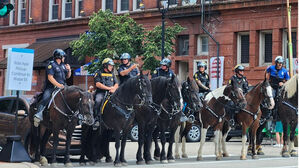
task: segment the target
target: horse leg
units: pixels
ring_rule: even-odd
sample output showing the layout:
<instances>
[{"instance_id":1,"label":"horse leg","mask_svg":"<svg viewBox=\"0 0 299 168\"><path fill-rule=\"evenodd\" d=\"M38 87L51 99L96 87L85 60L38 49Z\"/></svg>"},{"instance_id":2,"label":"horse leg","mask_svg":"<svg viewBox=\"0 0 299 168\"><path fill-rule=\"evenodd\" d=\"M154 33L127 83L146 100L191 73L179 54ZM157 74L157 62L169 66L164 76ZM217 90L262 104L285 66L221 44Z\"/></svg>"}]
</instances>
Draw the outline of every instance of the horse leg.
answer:
<instances>
[{"instance_id":1,"label":"horse leg","mask_svg":"<svg viewBox=\"0 0 299 168\"><path fill-rule=\"evenodd\" d=\"M247 150L247 154L248 156L252 156L252 138L251 140L252 134L252 130L251 132L252 128L249 128L248 132L249 140L249 144Z\"/></svg>"},{"instance_id":2,"label":"horse leg","mask_svg":"<svg viewBox=\"0 0 299 168\"><path fill-rule=\"evenodd\" d=\"M294 148L294 141L295 135L295 131L297 124L297 122L291 122L290 127L291 125L290 132L290 137L289 148L290 154L292 157L296 157L298 156L297 152Z\"/></svg>"},{"instance_id":3,"label":"horse leg","mask_svg":"<svg viewBox=\"0 0 299 168\"><path fill-rule=\"evenodd\" d=\"M33 145L35 145L35 151L34 162L40 162L40 149L39 151L40 147L40 127L41 126L37 127L32 126L31 129L32 127L33 135Z\"/></svg>"},{"instance_id":4,"label":"horse leg","mask_svg":"<svg viewBox=\"0 0 299 168\"><path fill-rule=\"evenodd\" d=\"M151 164L152 160L151 155L151 151L150 153L152 142L152 136L154 129L155 124L151 124L153 125L149 125L146 130L148 131L145 131L146 136L145 137L144 152L144 158L146 162L146 164Z\"/></svg>"},{"instance_id":5,"label":"horse leg","mask_svg":"<svg viewBox=\"0 0 299 168\"><path fill-rule=\"evenodd\" d=\"M252 159L256 159L258 158L256 154L256 148L255 144L256 142L256 138L257 130L259 126L259 120L257 120L259 119L255 120L252 126L251 134L252 134L251 140L252 142Z\"/></svg>"},{"instance_id":6,"label":"horse leg","mask_svg":"<svg viewBox=\"0 0 299 168\"><path fill-rule=\"evenodd\" d=\"M167 154L167 159L169 163L171 163L175 162L172 152L173 142L174 144L174 139L175 131L177 130L177 126L173 127L175 128L171 128L172 131L170 131L169 144Z\"/></svg>"},{"instance_id":7,"label":"horse leg","mask_svg":"<svg viewBox=\"0 0 299 168\"><path fill-rule=\"evenodd\" d=\"M40 162L42 166L44 166L48 165L48 161L45 156L45 148L50 136L52 132L48 129L46 129L43 136L41 141L40 148L41 155L42 157L40 158Z\"/></svg>"},{"instance_id":8,"label":"horse leg","mask_svg":"<svg viewBox=\"0 0 299 168\"><path fill-rule=\"evenodd\" d=\"M153 139L155 144L154 157L155 160L159 160L161 153L160 152L160 148L158 142L159 130L156 128L154 131L153 135Z\"/></svg>"},{"instance_id":9,"label":"horse leg","mask_svg":"<svg viewBox=\"0 0 299 168\"><path fill-rule=\"evenodd\" d=\"M261 124L258 128L256 136L257 136L256 139L256 145L257 155L264 155L264 151L263 153L261 144L263 140L263 135L262 131L265 127L267 122L264 122L262 126Z\"/></svg>"},{"instance_id":10,"label":"horse leg","mask_svg":"<svg viewBox=\"0 0 299 168\"><path fill-rule=\"evenodd\" d=\"M180 129L182 126L182 125L178 127L175 133L175 159L180 159L179 148L180 150L180 145L181 145L179 141L180 137Z\"/></svg>"},{"instance_id":11,"label":"horse leg","mask_svg":"<svg viewBox=\"0 0 299 168\"><path fill-rule=\"evenodd\" d=\"M72 164L70 160L70 155L69 157L70 153L70 148L71 138L74 131L75 126L72 127L74 128L68 128L67 132L66 141L66 145L65 158L64 163L66 167L72 167Z\"/></svg>"},{"instance_id":12,"label":"horse leg","mask_svg":"<svg viewBox=\"0 0 299 168\"><path fill-rule=\"evenodd\" d=\"M246 135L246 131L248 127L246 126L248 125L243 124L242 127L242 144L241 155L240 159L242 160L246 160L246 147L245 147L247 139Z\"/></svg>"},{"instance_id":13,"label":"horse leg","mask_svg":"<svg viewBox=\"0 0 299 168\"><path fill-rule=\"evenodd\" d=\"M188 158L188 155L186 153L186 136L183 136L182 139L182 158Z\"/></svg>"},{"instance_id":14,"label":"horse leg","mask_svg":"<svg viewBox=\"0 0 299 168\"><path fill-rule=\"evenodd\" d=\"M290 157L287 147L288 145L288 122L286 121L282 121L283 127L283 146L282 150L281 154L282 152L282 157Z\"/></svg>"},{"instance_id":15,"label":"horse leg","mask_svg":"<svg viewBox=\"0 0 299 168\"><path fill-rule=\"evenodd\" d=\"M208 128L205 128L201 127L201 137L199 151L198 149L197 161L199 161L203 160L202 156L202 152L206 137L207 131Z\"/></svg>"},{"instance_id":16,"label":"horse leg","mask_svg":"<svg viewBox=\"0 0 299 168\"><path fill-rule=\"evenodd\" d=\"M120 160L119 154L120 140L121 135L120 131L115 130L114 132L115 136L115 144L116 154L114 162L114 166L118 167L122 166Z\"/></svg>"},{"instance_id":17,"label":"horse leg","mask_svg":"<svg viewBox=\"0 0 299 168\"><path fill-rule=\"evenodd\" d=\"M87 142L88 126L84 125L82 125L82 129L81 144L81 153L79 161L80 166L85 166L86 164L85 158L87 149Z\"/></svg>"},{"instance_id":18,"label":"horse leg","mask_svg":"<svg viewBox=\"0 0 299 168\"><path fill-rule=\"evenodd\" d=\"M223 128L222 133L223 135L221 139L221 142L223 154L222 153L223 157L229 157L229 155L227 151L226 144L226 140L228 133L229 132L231 128L227 125L227 128L224 130Z\"/></svg>"},{"instance_id":19,"label":"horse leg","mask_svg":"<svg viewBox=\"0 0 299 168\"><path fill-rule=\"evenodd\" d=\"M125 159L125 148L127 139L128 131L130 129L125 129L127 130L123 131L123 134L121 142L121 148L120 155L120 159L122 166L126 166L128 165L126 160Z\"/></svg>"},{"instance_id":20,"label":"horse leg","mask_svg":"<svg viewBox=\"0 0 299 168\"><path fill-rule=\"evenodd\" d=\"M108 163L109 163L113 161L111 155L110 157L109 144L110 146L109 138L110 140L112 133L113 135L113 131L111 130L103 130L101 137L100 135L101 139L101 148L103 156L105 156L106 157L105 162Z\"/></svg>"},{"instance_id":21,"label":"horse leg","mask_svg":"<svg viewBox=\"0 0 299 168\"><path fill-rule=\"evenodd\" d=\"M220 130L216 130L214 133L215 137L214 135L215 150L216 160L221 160L221 156L222 156L220 151L219 150L219 146L220 134Z\"/></svg>"},{"instance_id":22,"label":"horse leg","mask_svg":"<svg viewBox=\"0 0 299 168\"><path fill-rule=\"evenodd\" d=\"M160 138L162 147L160 157L160 162L163 163L168 163L166 159L166 158L165 154L166 156L165 147L166 140L165 133L165 129L163 128L161 128L161 137Z\"/></svg>"},{"instance_id":23,"label":"horse leg","mask_svg":"<svg viewBox=\"0 0 299 168\"><path fill-rule=\"evenodd\" d=\"M145 135L144 126L143 124L138 124L138 148L136 156L137 162L136 160L136 164L142 164L144 163L144 159L142 157L142 148L144 144L144 139Z\"/></svg>"},{"instance_id":24,"label":"horse leg","mask_svg":"<svg viewBox=\"0 0 299 168\"><path fill-rule=\"evenodd\" d=\"M53 129L53 145L52 160L52 166L56 167L57 166L56 153L57 148L58 144L58 138L59 130L57 129Z\"/></svg>"}]
</instances>

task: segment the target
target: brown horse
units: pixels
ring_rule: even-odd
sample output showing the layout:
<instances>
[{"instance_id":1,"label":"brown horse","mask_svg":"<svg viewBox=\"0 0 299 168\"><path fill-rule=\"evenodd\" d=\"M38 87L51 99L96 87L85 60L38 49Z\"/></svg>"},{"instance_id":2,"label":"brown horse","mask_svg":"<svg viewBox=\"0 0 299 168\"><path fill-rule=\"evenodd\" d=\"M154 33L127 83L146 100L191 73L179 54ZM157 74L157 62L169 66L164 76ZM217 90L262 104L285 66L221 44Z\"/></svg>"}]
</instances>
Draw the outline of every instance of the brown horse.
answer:
<instances>
[{"instance_id":1,"label":"brown horse","mask_svg":"<svg viewBox=\"0 0 299 168\"><path fill-rule=\"evenodd\" d=\"M58 137L59 131L65 129L67 132L66 141L66 145L65 158L64 162L67 166L71 166L69 154L70 145L71 137L76 125L82 121L84 123L90 125L94 124L93 111L94 102L92 96L90 92L85 92L76 86L65 86L65 89L55 91L53 97L46 114L44 111L44 119L38 127L34 127L33 123L33 117L36 112L37 101L30 106L30 113L29 115L31 123L32 133L32 140L30 146L35 148L35 160L40 161L42 165L47 164L47 159L44 157L40 158L40 155L44 156L45 152L45 146L48 141L50 135L53 133L53 142L52 163L55 167L56 163L56 153L58 142ZM41 133L40 128L41 126L46 128L41 140Z\"/></svg>"},{"instance_id":2,"label":"brown horse","mask_svg":"<svg viewBox=\"0 0 299 168\"><path fill-rule=\"evenodd\" d=\"M272 88L269 83L270 82L266 79L258 84L245 95L247 102L247 104L245 108L240 110L236 115L236 119L238 124L242 125L242 144L241 155L240 159L245 161L246 157L246 151L245 144L247 139L246 134L247 128L250 128L251 132L251 137L252 154L252 158L255 159L257 158L256 151L255 143L256 139L256 133L259 126L261 115L260 105L263 100L265 100L267 105L268 105L268 109L273 109L274 105L275 105L274 100L272 94ZM222 146L223 152L225 156L229 156L226 150L225 140L229 130L230 130L229 125L230 124L225 124L226 127L223 132Z\"/></svg>"},{"instance_id":3,"label":"brown horse","mask_svg":"<svg viewBox=\"0 0 299 168\"><path fill-rule=\"evenodd\" d=\"M215 150L216 160L220 160L222 158L221 149L220 150L221 146L222 135L221 133L224 121L225 121L228 116L225 111L225 107L229 100L231 100L240 108L244 108L246 104L246 102L245 98L241 89L237 88L235 84L233 82L232 85L227 85L224 90L223 93L224 96L218 97L219 98L212 97L209 101L204 103L204 108L200 109L200 113L199 115L201 123L201 134L200 147L199 147L197 159L198 161L203 160L202 156L202 152L206 137L206 134L209 127L212 127L214 130L215 138L214 136Z\"/></svg>"},{"instance_id":4,"label":"brown horse","mask_svg":"<svg viewBox=\"0 0 299 168\"><path fill-rule=\"evenodd\" d=\"M297 157L297 152L294 148L294 140L295 130L297 126L298 122L298 74L296 74L288 81L284 84L282 91L282 95L278 97L277 105L279 118L281 119L283 126L283 144L282 153L281 153L283 157L289 157L290 155L293 157ZM289 141L291 142L288 142L288 125L290 125L290 134ZM289 149L288 150L287 145L289 145Z\"/></svg>"}]
</instances>

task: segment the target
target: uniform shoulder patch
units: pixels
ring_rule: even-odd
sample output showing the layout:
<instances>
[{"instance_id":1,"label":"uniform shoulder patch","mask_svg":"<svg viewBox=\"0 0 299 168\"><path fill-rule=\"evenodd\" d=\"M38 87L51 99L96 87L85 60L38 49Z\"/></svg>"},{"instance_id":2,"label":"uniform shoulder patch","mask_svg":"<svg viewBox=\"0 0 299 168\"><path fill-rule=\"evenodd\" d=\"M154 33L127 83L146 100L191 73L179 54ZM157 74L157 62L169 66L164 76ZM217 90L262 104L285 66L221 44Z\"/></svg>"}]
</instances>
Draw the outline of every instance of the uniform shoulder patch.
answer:
<instances>
[{"instance_id":1,"label":"uniform shoulder patch","mask_svg":"<svg viewBox=\"0 0 299 168\"><path fill-rule=\"evenodd\" d=\"M155 71L152 73L156 74L157 72L157 70L153 70Z\"/></svg>"},{"instance_id":2,"label":"uniform shoulder patch","mask_svg":"<svg viewBox=\"0 0 299 168\"><path fill-rule=\"evenodd\" d=\"M231 84L231 80L230 79L228 83Z\"/></svg>"},{"instance_id":3,"label":"uniform shoulder patch","mask_svg":"<svg viewBox=\"0 0 299 168\"><path fill-rule=\"evenodd\" d=\"M51 69L52 67L52 65L48 65L48 69Z\"/></svg>"},{"instance_id":4,"label":"uniform shoulder patch","mask_svg":"<svg viewBox=\"0 0 299 168\"><path fill-rule=\"evenodd\" d=\"M98 73L95 73L94 77L97 77Z\"/></svg>"}]
</instances>

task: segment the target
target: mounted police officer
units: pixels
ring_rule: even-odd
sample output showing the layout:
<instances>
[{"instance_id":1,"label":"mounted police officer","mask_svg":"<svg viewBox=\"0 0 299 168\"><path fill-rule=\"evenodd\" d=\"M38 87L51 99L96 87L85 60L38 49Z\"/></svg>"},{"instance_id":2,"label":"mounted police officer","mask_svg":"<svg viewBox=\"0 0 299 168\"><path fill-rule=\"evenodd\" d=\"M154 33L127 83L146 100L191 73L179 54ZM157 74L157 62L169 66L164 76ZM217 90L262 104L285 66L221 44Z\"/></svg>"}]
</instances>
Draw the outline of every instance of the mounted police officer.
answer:
<instances>
[{"instance_id":1,"label":"mounted police officer","mask_svg":"<svg viewBox=\"0 0 299 168\"><path fill-rule=\"evenodd\" d=\"M55 49L53 53L53 58L54 60L49 62L46 69L46 83L44 88L42 100L40 102L38 107L37 112L34 116L34 126L35 124L36 128L43 119L43 112L49 102L50 101L52 92L57 88L63 89L67 78L70 78L71 74L71 69L69 64L65 64L61 61L64 59L62 58L66 56L65 52L61 49Z\"/></svg>"},{"instance_id":2,"label":"mounted police officer","mask_svg":"<svg viewBox=\"0 0 299 168\"><path fill-rule=\"evenodd\" d=\"M209 91L210 93L210 88L209 75L204 71L208 68L207 67L206 63L200 61L200 62L197 63L197 65L198 71L194 74L193 78L194 78L199 88L199 97L203 98Z\"/></svg>"},{"instance_id":3,"label":"mounted police officer","mask_svg":"<svg viewBox=\"0 0 299 168\"><path fill-rule=\"evenodd\" d=\"M271 87L273 88L273 95L276 101L278 96L281 96L280 93L281 88L286 81L290 79L289 74L288 76L288 71L283 67L284 59L282 56L277 56L275 59L275 65L272 65L267 68L266 73L266 78L269 79ZM276 110L277 112L276 104L275 107L273 110L273 118L276 119L277 119L277 115Z\"/></svg>"},{"instance_id":4,"label":"mounted police officer","mask_svg":"<svg viewBox=\"0 0 299 168\"><path fill-rule=\"evenodd\" d=\"M160 63L161 67L156 68L153 73L152 78L159 77L159 76L163 76L169 78L170 78L175 75L173 71L170 69L171 65L171 60L167 58L164 58ZM183 122L188 121L188 119L183 112L181 114L180 121Z\"/></svg>"},{"instance_id":5,"label":"mounted police officer","mask_svg":"<svg viewBox=\"0 0 299 168\"><path fill-rule=\"evenodd\" d=\"M123 53L120 58L120 59L122 63L119 67L118 71L120 80L120 85L130 78L136 76L140 74L138 68L138 64L135 64L131 63L131 56L127 53Z\"/></svg>"},{"instance_id":6,"label":"mounted police officer","mask_svg":"<svg viewBox=\"0 0 299 168\"><path fill-rule=\"evenodd\" d=\"M102 68L99 70L97 70L94 76L94 80L96 88L95 103L95 117L99 117L101 116L100 111L99 113L101 107L100 107L107 91L111 93L114 93L118 87L118 83L115 76L113 72L114 65L115 65L112 59L110 58L105 58L102 62Z\"/></svg>"},{"instance_id":7,"label":"mounted police officer","mask_svg":"<svg viewBox=\"0 0 299 168\"><path fill-rule=\"evenodd\" d=\"M231 84L233 83L237 87L242 89L244 96L248 91L249 89L248 82L245 76L244 75L244 71L245 67L240 64L239 64L234 67L235 75L233 75L230 79L228 83ZM225 107L225 110L230 114L230 118L231 118L229 122L231 126L234 126L235 123L234 120L235 113L238 113L240 109L238 108L236 108L235 103L234 105L233 101L229 101L228 104L229 105Z\"/></svg>"},{"instance_id":8,"label":"mounted police officer","mask_svg":"<svg viewBox=\"0 0 299 168\"><path fill-rule=\"evenodd\" d=\"M171 78L174 74L174 72L170 69L171 65L171 60L167 58L164 58L160 63L161 67L156 68L153 73L152 78L154 78L160 76L170 77Z\"/></svg>"}]
</instances>

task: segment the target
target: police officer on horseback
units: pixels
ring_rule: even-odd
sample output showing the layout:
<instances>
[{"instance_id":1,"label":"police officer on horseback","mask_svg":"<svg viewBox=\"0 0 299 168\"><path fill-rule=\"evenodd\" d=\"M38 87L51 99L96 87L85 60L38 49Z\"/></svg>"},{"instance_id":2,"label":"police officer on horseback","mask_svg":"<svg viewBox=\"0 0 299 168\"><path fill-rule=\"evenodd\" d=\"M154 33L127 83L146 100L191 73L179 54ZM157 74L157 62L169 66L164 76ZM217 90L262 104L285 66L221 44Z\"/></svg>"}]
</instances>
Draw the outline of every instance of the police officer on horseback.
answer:
<instances>
[{"instance_id":1,"label":"police officer on horseback","mask_svg":"<svg viewBox=\"0 0 299 168\"><path fill-rule=\"evenodd\" d=\"M233 84L237 86L235 87L241 88L243 92L243 94L245 94L247 93L249 89L248 82L245 76L244 75L244 71L245 67L240 64L239 64L234 67L235 75L232 76L229 81L228 84ZM234 126L235 123L234 120L235 113L238 113L240 109L236 107L236 105L232 102L234 101L229 101L227 107L226 105L225 109L229 114L230 115L230 119L229 124L232 126Z\"/></svg>"},{"instance_id":2,"label":"police officer on horseback","mask_svg":"<svg viewBox=\"0 0 299 168\"><path fill-rule=\"evenodd\" d=\"M119 73L120 85L130 78L136 76L140 74L138 68L138 64L135 64L131 63L131 56L127 53L123 53L120 58L120 59L122 63L119 67L118 72Z\"/></svg>"},{"instance_id":3,"label":"police officer on horseback","mask_svg":"<svg viewBox=\"0 0 299 168\"><path fill-rule=\"evenodd\" d=\"M95 117L100 117L101 115L99 111L100 111L101 105L104 98L106 92L113 93L115 92L118 87L118 83L115 76L113 72L114 65L115 65L112 59L110 58L105 58L102 62L102 68L99 70L97 70L94 76L94 80L96 88L95 103Z\"/></svg>"},{"instance_id":4,"label":"police officer on horseback","mask_svg":"<svg viewBox=\"0 0 299 168\"><path fill-rule=\"evenodd\" d=\"M55 88L63 89L67 78L70 78L71 74L71 69L69 64L65 64L62 62L64 57L66 56L66 53L61 49L55 49L53 53L53 61L50 61L46 69L46 81L44 89L42 98L37 109L37 113L34 116L34 126L35 124L36 128L43 119L43 112L45 108L49 102L51 98L51 95Z\"/></svg>"},{"instance_id":5,"label":"police officer on horseback","mask_svg":"<svg viewBox=\"0 0 299 168\"><path fill-rule=\"evenodd\" d=\"M278 96L281 96L280 93L281 88L286 81L290 79L289 74L288 76L288 71L283 67L284 59L282 56L277 56L275 59L275 65L272 65L267 68L266 73L266 78L269 79L270 84L273 89L273 95L276 101ZM275 104L275 108L273 110L273 118L276 119L277 119L277 115L276 110L277 112L277 107Z\"/></svg>"},{"instance_id":6,"label":"police officer on horseback","mask_svg":"<svg viewBox=\"0 0 299 168\"><path fill-rule=\"evenodd\" d=\"M210 88L209 75L204 71L208 68L207 67L206 63L200 61L200 62L197 63L197 65L198 71L194 74L193 78L194 78L199 88L199 97L203 98L209 91L210 93Z\"/></svg>"},{"instance_id":7,"label":"police officer on horseback","mask_svg":"<svg viewBox=\"0 0 299 168\"><path fill-rule=\"evenodd\" d=\"M164 76L168 78L169 77L171 78L174 74L174 72L170 69L171 65L171 60L167 58L164 58L164 59L160 61L160 63L161 67L156 68L153 73L152 78L154 78L160 76Z\"/></svg>"}]
</instances>

